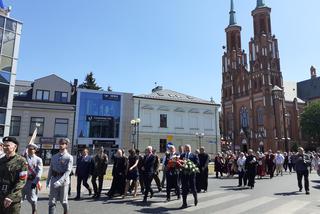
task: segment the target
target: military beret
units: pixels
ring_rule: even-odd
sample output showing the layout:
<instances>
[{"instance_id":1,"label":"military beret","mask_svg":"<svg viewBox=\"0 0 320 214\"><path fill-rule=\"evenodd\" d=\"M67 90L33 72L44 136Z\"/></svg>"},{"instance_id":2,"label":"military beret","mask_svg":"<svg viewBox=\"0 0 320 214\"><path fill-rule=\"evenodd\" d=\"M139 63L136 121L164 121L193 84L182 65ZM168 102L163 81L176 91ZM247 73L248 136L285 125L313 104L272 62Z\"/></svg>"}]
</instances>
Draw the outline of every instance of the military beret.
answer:
<instances>
[{"instance_id":1,"label":"military beret","mask_svg":"<svg viewBox=\"0 0 320 214\"><path fill-rule=\"evenodd\" d=\"M19 146L19 142L18 141L15 137L8 136L6 137L5 137L2 139L3 143L6 142L12 142L18 146Z\"/></svg>"},{"instance_id":2,"label":"military beret","mask_svg":"<svg viewBox=\"0 0 320 214\"><path fill-rule=\"evenodd\" d=\"M35 143L31 143L27 145L27 148L31 148L38 149L38 145L34 144Z\"/></svg>"}]
</instances>

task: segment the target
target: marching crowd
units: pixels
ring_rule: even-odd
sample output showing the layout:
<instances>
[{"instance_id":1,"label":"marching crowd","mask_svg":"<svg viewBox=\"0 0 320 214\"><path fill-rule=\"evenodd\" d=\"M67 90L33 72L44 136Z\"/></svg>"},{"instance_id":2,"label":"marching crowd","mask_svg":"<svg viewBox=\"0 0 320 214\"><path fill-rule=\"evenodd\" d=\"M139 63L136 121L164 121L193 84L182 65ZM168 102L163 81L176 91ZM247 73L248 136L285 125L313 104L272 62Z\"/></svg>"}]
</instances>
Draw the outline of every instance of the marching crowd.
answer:
<instances>
[{"instance_id":1,"label":"marching crowd","mask_svg":"<svg viewBox=\"0 0 320 214\"><path fill-rule=\"evenodd\" d=\"M268 175L272 179L276 173L276 176L283 175L283 171L291 173L296 171L299 190L301 192L303 188L302 183L302 178L304 178L304 186L306 194L310 194L309 187L309 172L311 173L312 169L316 170L320 176L320 169L319 165L320 163L319 154L315 152L310 152L306 153L302 147L299 147L297 153L289 152L290 153L277 151L275 154L270 150L265 153L259 152L254 153L250 148L247 154L242 152L238 153L233 153L229 151L225 153L220 153L214 158L216 178L222 178L224 173L228 177L232 177L236 174L238 174L238 187L245 186L249 186L251 189L254 188L255 178L260 179Z\"/></svg>"},{"instance_id":2,"label":"marching crowd","mask_svg":"<svg viewBox=\"0 0 320 214\"><path fill-rule=\"evenodd\" d=\"M152 198L154 194L151 184L154 179L160 193L165 186L166 201L170 201L173 194L178 200L182 198L182 209L187 207L187 197L190 192L193 197L195 207L198 203L198 193L207 191L208 185L208 166L210 159L203 146L193 152L189 144L177 148L173 145L167 145L167 151L163 157L159 157L155 150L150 146L146 147L142 155L138 149L130 149L127 156L124 150L118 149L115 155L111 158L113 162L111 186L106 194L108 200L118 195L125 199L130 193L133 197L137 197L138 185L143 196L143 203L147 203L148 197ZM214 160L216 178L221 178L225 175L228 179L238 173L238 188L243 185L253 189L255 184L255 178L261 178L265 176L274 177L274 173L278 176L283 176L283 171L296 172L297 176L299 191L303 189L302 180L304 176L304 187L306 194L310 194L308 177L310 170L315 169L320 175L319 162L319 155L314 152L305 153L303 148L299 147L297 153L278 152L274 153L270 150L265 153L258 152L254 153L250 148L247 153L240 152L236 153L229 152L217 154ZM33 214L37 214L37 206L38 194L42 187L40 182L43 170L42 160L35 154L38 146L30 142L22 156L16 153L19 143L15 137L4 137L0 146L0 214L20 214L21 201L26 200L31 204ZM73 157L69 154L67 149L70 143L70 139L64 138L59 140L59 152L52 157L45 186L49 189L48 214L54 214L56 210L56 202L60 200L65 214L69 213L68 199L70 195L71 187L70 183L73 172ZM81 200L81 186L85 186L93 199L100 199L109 159L101 146L94 155L89 155L89 150L85 148L77 159L75 174L77 178L77 187L75 200ZM90 177L93 189L87 184ZM159 172L163 171L161 179Z\"/></svg>"},{"instance_id":3,"label":"marching crowd","mask_svg":"<svg viewBox=\"0 0 320 214\"><path fill-rule=\"evenodd\" d=\"M166 185L166 200L170 201L172 193L176 195L178 200L182 197L182 204L181 208L187 208L187 194L192 193L194 200L194 205L197 206L198 202L197 194L201 192L202 190L206 192L208 187L208 171L209 155L205 152L203 147L192 154L191 145L180 146L178 150L172 145L168 145L168 150L163 158L159 157L150 145L146 148L142 156L138 150L131 149L126 157L124 150L118 149L116 153L112 158L114 163L112 170L112 182L111 186L106 194L109 199L115 196L127 197L128 192L133 193L133 197L137 197L137 188L140 184L140 190L143 195L143 202L147 203L148 197L152 198L154 193L151 184L154 179L160 193ZM29 143L25 151L22 155L17 154L19 143L17 139L9 136L2 139L0 146L0 214L20 214L21 201L26 200L31 204L33 214L37 214L37 208L38 194L42 187L40 182L43 170L43 166L41 158L36 155L37 145L33 143ZM52 214L56 213L56 202L59 201L62 205L65 214L69 213L68 199L71 191L71 177L73 173L73 157L69 154L67 149L70 143L70 139L64 138L59 140L59 153L53 155L51 161L46 182L46 187L49 188L49 194L48 213ZM108 165L108 157L104 152L102 146L93 156L89 155L89 149L84 149L77 160L75 174L77 177L77 194L75 200L81 200L81 185L85 186L94 199L98 199L101 195L104 178ZM91 176L92 189L88 183L88 180ZM159 178L160 170L163 170L163 175L161 179Z\"/></svg>"}]
</instances>

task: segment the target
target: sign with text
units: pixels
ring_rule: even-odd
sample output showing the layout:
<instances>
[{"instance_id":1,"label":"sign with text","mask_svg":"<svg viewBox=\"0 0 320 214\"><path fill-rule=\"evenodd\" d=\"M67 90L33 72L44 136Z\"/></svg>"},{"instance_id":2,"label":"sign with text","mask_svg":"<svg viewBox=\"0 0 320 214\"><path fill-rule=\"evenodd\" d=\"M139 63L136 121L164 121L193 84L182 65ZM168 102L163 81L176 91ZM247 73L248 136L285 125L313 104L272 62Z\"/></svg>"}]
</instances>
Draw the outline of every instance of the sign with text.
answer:
<instances>
[{"instance_id":1,"label":"sign with text","mask_svg":"<svg viewBox=\"0 0 320 214\"><path fill-rule=\"evenodd\" d=\"M109 116L101 116L87 115L86 117L86 121L112 121L113 119L113 117Z\"/></svg>"},{"instance_id":2,"label":"sign with text","mask_svg":"<svg viewBox=\"0 0 320 214\"><path fill-rule=\"evenodd\" d=\"M121 97L120 95L110 94L103 94L103 98L102 96L103 100L120 101Z\"/></svg>"}]
</instances>

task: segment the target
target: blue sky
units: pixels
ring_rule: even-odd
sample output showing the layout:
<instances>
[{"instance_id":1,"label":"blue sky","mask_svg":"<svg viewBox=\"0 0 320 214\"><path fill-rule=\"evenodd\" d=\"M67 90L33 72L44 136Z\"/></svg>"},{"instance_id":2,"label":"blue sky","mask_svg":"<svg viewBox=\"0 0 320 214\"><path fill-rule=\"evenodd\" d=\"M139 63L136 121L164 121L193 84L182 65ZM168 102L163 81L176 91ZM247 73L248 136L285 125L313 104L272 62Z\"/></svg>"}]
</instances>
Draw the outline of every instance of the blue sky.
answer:
<instances>
[{"instance_id":1,"label":"blue sky","mask_svg":"<svg viewBox=\"0 0 320 214\"><path fill-rule=\"evenodd\" d=\"M220 103L221 97L221 57L223 53L222 46L226 43L224 29L228 25L230 0L86 0L35 0L31 1L23 0L18 1L4 0L4 4L12 6L12 17L23 22L23 33L21 43L17 75L17 79L32 80L54 73L69 81L78 78L81 83L86 75L90 70L94 73L98 84L106 89L109 84L114 91L131 92L135 94L150 93L156 82L166 88L209 100L212 96L216 102ZM272 8L272 30L279 41L281 68L285 81L298 81L310 78L309 69L311 64L320 69L319 55L320 45L319 38L320 0L297 1L287 0L265 0L266 4ZM236 15L238 24L242 26L242 46L248 53L248 43L253 31L251 12L256 4L256 0L235 0Z\"/></svg>"}]
</instances>

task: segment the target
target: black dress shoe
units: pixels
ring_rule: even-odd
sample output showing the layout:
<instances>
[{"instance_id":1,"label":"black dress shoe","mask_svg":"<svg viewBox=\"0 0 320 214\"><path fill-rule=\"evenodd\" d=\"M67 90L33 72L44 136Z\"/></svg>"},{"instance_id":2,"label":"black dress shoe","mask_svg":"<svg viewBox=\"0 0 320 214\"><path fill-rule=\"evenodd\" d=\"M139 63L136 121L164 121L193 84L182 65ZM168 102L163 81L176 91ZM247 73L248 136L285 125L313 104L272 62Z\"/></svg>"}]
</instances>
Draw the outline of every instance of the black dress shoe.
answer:
<instances>
[{"instance_id":1,"label":"black dress shoe","mask_svg":"<svg viewBox=\"0 0 320 214\"><path fill-rule=\"evenodd\" d=\"M302 192L302 188L299 188L299 192Z\"/></svg>"},{"instance_id":2,"label":"black dress shoe","mask_svg":"<svg viewBox=\"0 0 320 214\"><path fill-rule=\"evenodd\" d=\"M309 195L311 193L308 191L306 191L306 194Z\"/></svg>"},{"instance_id":3,"label":"black dress shoe","mask_svg":"<svg viewBox=\"0 0 320 214\"><path fill-rule=\"evenodd\" d=\"M152 191L150 194L150 198L152 198L154 193Z\"/></svg>"},{"instance_id":4,"label":"black dress shoe","mask_svg":"<svg viewBox=\"0 0 320 214\"><path fill-rule=\"evenodd\" d=\"M196 197L194 200L194 204L196 207L198 203L198 199Z\"/></svg>"},{"instance_id":5,"label":"black dress shoe","mask_svg":"<svg viewBox=\"0 0 320 214\"><path fill-rule=\"evenodd\" d=\"M73 199L76 200L80 200L81 199L80 196L77 196Z\"/></svg>"},{"instance_id":6,"label":"black dress shoe","mask_svg":"<svg viewBox=\"0 0 320 214\"><path fill-rule=\"evenodd\" d=\"M188 207L187 204L183 204L180 208L180 209L184 209Z\"/></svg>"}]
</instances>

